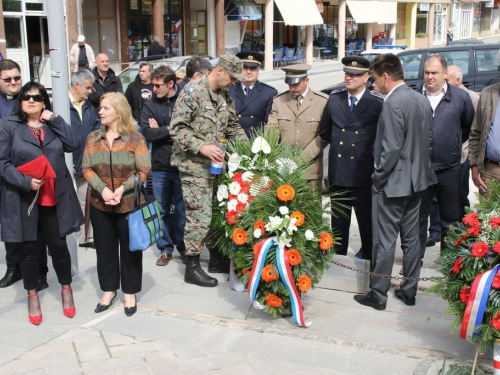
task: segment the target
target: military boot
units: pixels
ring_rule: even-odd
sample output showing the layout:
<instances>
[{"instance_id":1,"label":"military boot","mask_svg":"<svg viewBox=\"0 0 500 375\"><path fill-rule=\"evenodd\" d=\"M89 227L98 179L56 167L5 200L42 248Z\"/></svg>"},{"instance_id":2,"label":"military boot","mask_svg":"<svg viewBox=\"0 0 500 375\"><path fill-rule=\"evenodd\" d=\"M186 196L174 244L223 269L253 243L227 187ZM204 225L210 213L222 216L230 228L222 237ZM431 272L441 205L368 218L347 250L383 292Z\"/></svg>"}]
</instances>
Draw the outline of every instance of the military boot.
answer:
<instances>
[{"instance_id":1,"label":"military boot","mask_svg":"<svg viewBox=\"0 0 500 375\"><path fill-rule=\"evenodd\" d=\"M230 267L230 260L222 254L221 250L217 247L212 248L214 249L210 249L210 259L208 263L208 273L229 273Z\"/></svg>"},{"instance_id":2,"label":"military boot","mask_svg":"<svg viewBox=\"0 0 500 375\"><path fill-rule=\"evenodd\" d=\"M198 255L196 256L188 256L187 261L185 275L184 279L186 283L194 284L199 286L206 287L214 287L218 285L218 280L209 276L205 272L201 267L200 262L200 256Z\"/></svg>"}]
</instances>

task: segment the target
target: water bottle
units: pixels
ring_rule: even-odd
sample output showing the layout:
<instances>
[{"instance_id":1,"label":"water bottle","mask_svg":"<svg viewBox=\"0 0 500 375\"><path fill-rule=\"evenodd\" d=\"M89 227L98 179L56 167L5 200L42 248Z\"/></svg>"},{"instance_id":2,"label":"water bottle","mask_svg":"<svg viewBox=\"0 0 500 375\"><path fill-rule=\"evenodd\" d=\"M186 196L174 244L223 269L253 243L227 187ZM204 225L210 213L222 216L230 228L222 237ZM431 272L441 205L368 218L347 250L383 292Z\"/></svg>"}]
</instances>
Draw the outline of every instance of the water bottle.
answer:
<instances>
[{"instance_id":1,"label":"water bottle","mask_svg":"<svg viewBox=\"0 0 500 375\"><path fill-rule=\"evenodd\" d=\"M211 161L210 172L213 174L219 174L221 173L224 162L224 161L219 162ZM220 138L217 138L216 146L222 150L225 155L225 153L227 145L227 139L222 137L218 137Z\"/></svg>"}]
</instances>

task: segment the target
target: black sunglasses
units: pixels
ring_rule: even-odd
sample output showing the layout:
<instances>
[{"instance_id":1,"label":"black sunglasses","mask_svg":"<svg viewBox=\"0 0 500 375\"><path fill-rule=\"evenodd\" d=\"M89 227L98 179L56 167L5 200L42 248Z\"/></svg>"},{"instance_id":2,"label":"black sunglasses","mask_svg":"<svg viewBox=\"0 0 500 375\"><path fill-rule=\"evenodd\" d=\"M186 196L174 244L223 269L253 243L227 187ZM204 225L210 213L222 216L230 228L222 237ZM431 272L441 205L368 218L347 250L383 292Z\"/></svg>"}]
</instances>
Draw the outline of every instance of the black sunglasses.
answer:
<instances>
[{"instance_id":1,"label":"black sunglasses","mask_svg":"<svg viewBox=\"0 0 500 375\"><path fill-rule=\"evenodd\" d=\"M13 76L15 77L0 78L3 81L8 84L9 83L13 80L16 82L20 81L21 80L21 76Z\"/></svg>"},{"instance_id":2,"label":"black sunglasses","mask_svg":"<svg viewBox=\"0 0 500 375\"><path fill-rule=\"evenodd\" d=\"M28 101L31 99L36 102L43 102L44 100L43 95L39 94L34 95L30 95L25 93L21 95L21 101Z\"/></svg>"}]
</instances>

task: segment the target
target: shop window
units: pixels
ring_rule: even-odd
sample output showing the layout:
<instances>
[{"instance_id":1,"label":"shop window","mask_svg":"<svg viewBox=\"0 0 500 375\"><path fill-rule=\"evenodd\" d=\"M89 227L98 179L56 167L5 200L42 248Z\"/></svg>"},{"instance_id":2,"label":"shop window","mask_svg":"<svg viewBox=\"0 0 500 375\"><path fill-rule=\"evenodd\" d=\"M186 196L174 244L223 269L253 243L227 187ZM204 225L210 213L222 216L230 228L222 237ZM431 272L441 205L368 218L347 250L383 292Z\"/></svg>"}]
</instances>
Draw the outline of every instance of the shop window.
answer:
<instances>
[{"instance_id":1,"label":"shop window","mask_svg":"<svg viewBox=\"0 0 500 375\"><path fill-rule=\"evenodd\" d=\"M24 40L22 32L22 17L10 17L4 16L4 24L5 30L10 31L6 35L6 47L10 49L20 49L24 48L23 44Z\"/></svg>"},{"instance_id":2,"label":"shop window","mask_svg":"<svg viewBox=\"0 0 500 375\"><path fill-rule=\"evenodd\" d=\"M397 6L397 20L396 35L396 39L406 39L406 3L398 3Z\"/></svg>"},{"instance_id":3,"label":"shop window","mask_svg":"<svg viewBox=\"0 0 500 375\"><path fill-rule=\"evenodd\" d=\"M191 48L191 54L196 55L207 55L207 21L206 0L192 0L190 4L190 26Z\"/></svg>"},{"instance_id":4,"label":"shop window","mask_svg":"<svg viewBox=\"0 0 500 375\"><path fill-rule=\"evenodd\" d=\"M436 4L435 7L434 21L434 25L433 44L443 44L446 40L446 30L448 26L447 23L447 7L440 4Z\"/></svg>"},{"instance_id":5,"label":"shop window","mask_svg":"<svg viewBox=\"0 0 500 375\"><path fill-rule=\"evenodd\" d=\"M428 33L427 28L428 12L426 11L421 11L420 8L417 12L416 28L416 32L417 34L422 33L426 34Z\"/></svg>"},{"instance_id":6,"label":"shop window","mask_svg":"<svg viewBox=\"0 0 500 375\"><path fill-rule=\"evenodd\" d=\"M18 0L2 0L3 12L21 12L22 9L21 8L22 2Z\"/></svg>"},{"instance_id":7,"label":"shop window","mask_svg":"<svg viewBox=\"0 0 500 375\"><path fill-rule=\"evenodd\" d=\"M118 61L118 45L115 1L105 0L85 0L84 6L82 6L84 33L86 37L86 42L92 47L94 54L105 53L108 57L110 61Z\"/></svg>"}]
</instances>

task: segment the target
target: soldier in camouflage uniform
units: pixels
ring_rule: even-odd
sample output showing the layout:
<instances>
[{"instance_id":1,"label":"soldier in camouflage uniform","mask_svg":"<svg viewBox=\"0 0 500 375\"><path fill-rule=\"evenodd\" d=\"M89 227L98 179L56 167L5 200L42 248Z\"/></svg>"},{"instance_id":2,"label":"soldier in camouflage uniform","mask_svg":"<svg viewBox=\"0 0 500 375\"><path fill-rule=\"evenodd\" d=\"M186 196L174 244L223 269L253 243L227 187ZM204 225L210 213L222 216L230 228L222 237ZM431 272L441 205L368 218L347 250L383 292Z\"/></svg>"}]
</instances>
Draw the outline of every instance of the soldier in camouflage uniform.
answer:
<instances>
[{"instance_id":1,"label":"soldier in camouflage uniform","mask_svg":"<svg viewBox=\"0 0 500 375\"><path fill-rule=\"evenodd\" d=\"M219 162L223 160L225 154L215 145L218 137L223 137L227 139L236 138L246 140L247 138L236 117L234 103L228 91L229 87L244 79L242 73L242 62L236 56L221 56L214 70L206 77L190 82L178 97L174 110L171 122L171 133L174 143L171 164L179 168L181 178L183 195L186 207L186 223L184 239L188 258L185 274L185 282L208 287L213 287L217 285L217 279L208 276L201 267L199 261L202 248L210 226L212 214L212 196L216 188L215 179L209 170L211 161Z\"/></svg>"}]
</instances>

